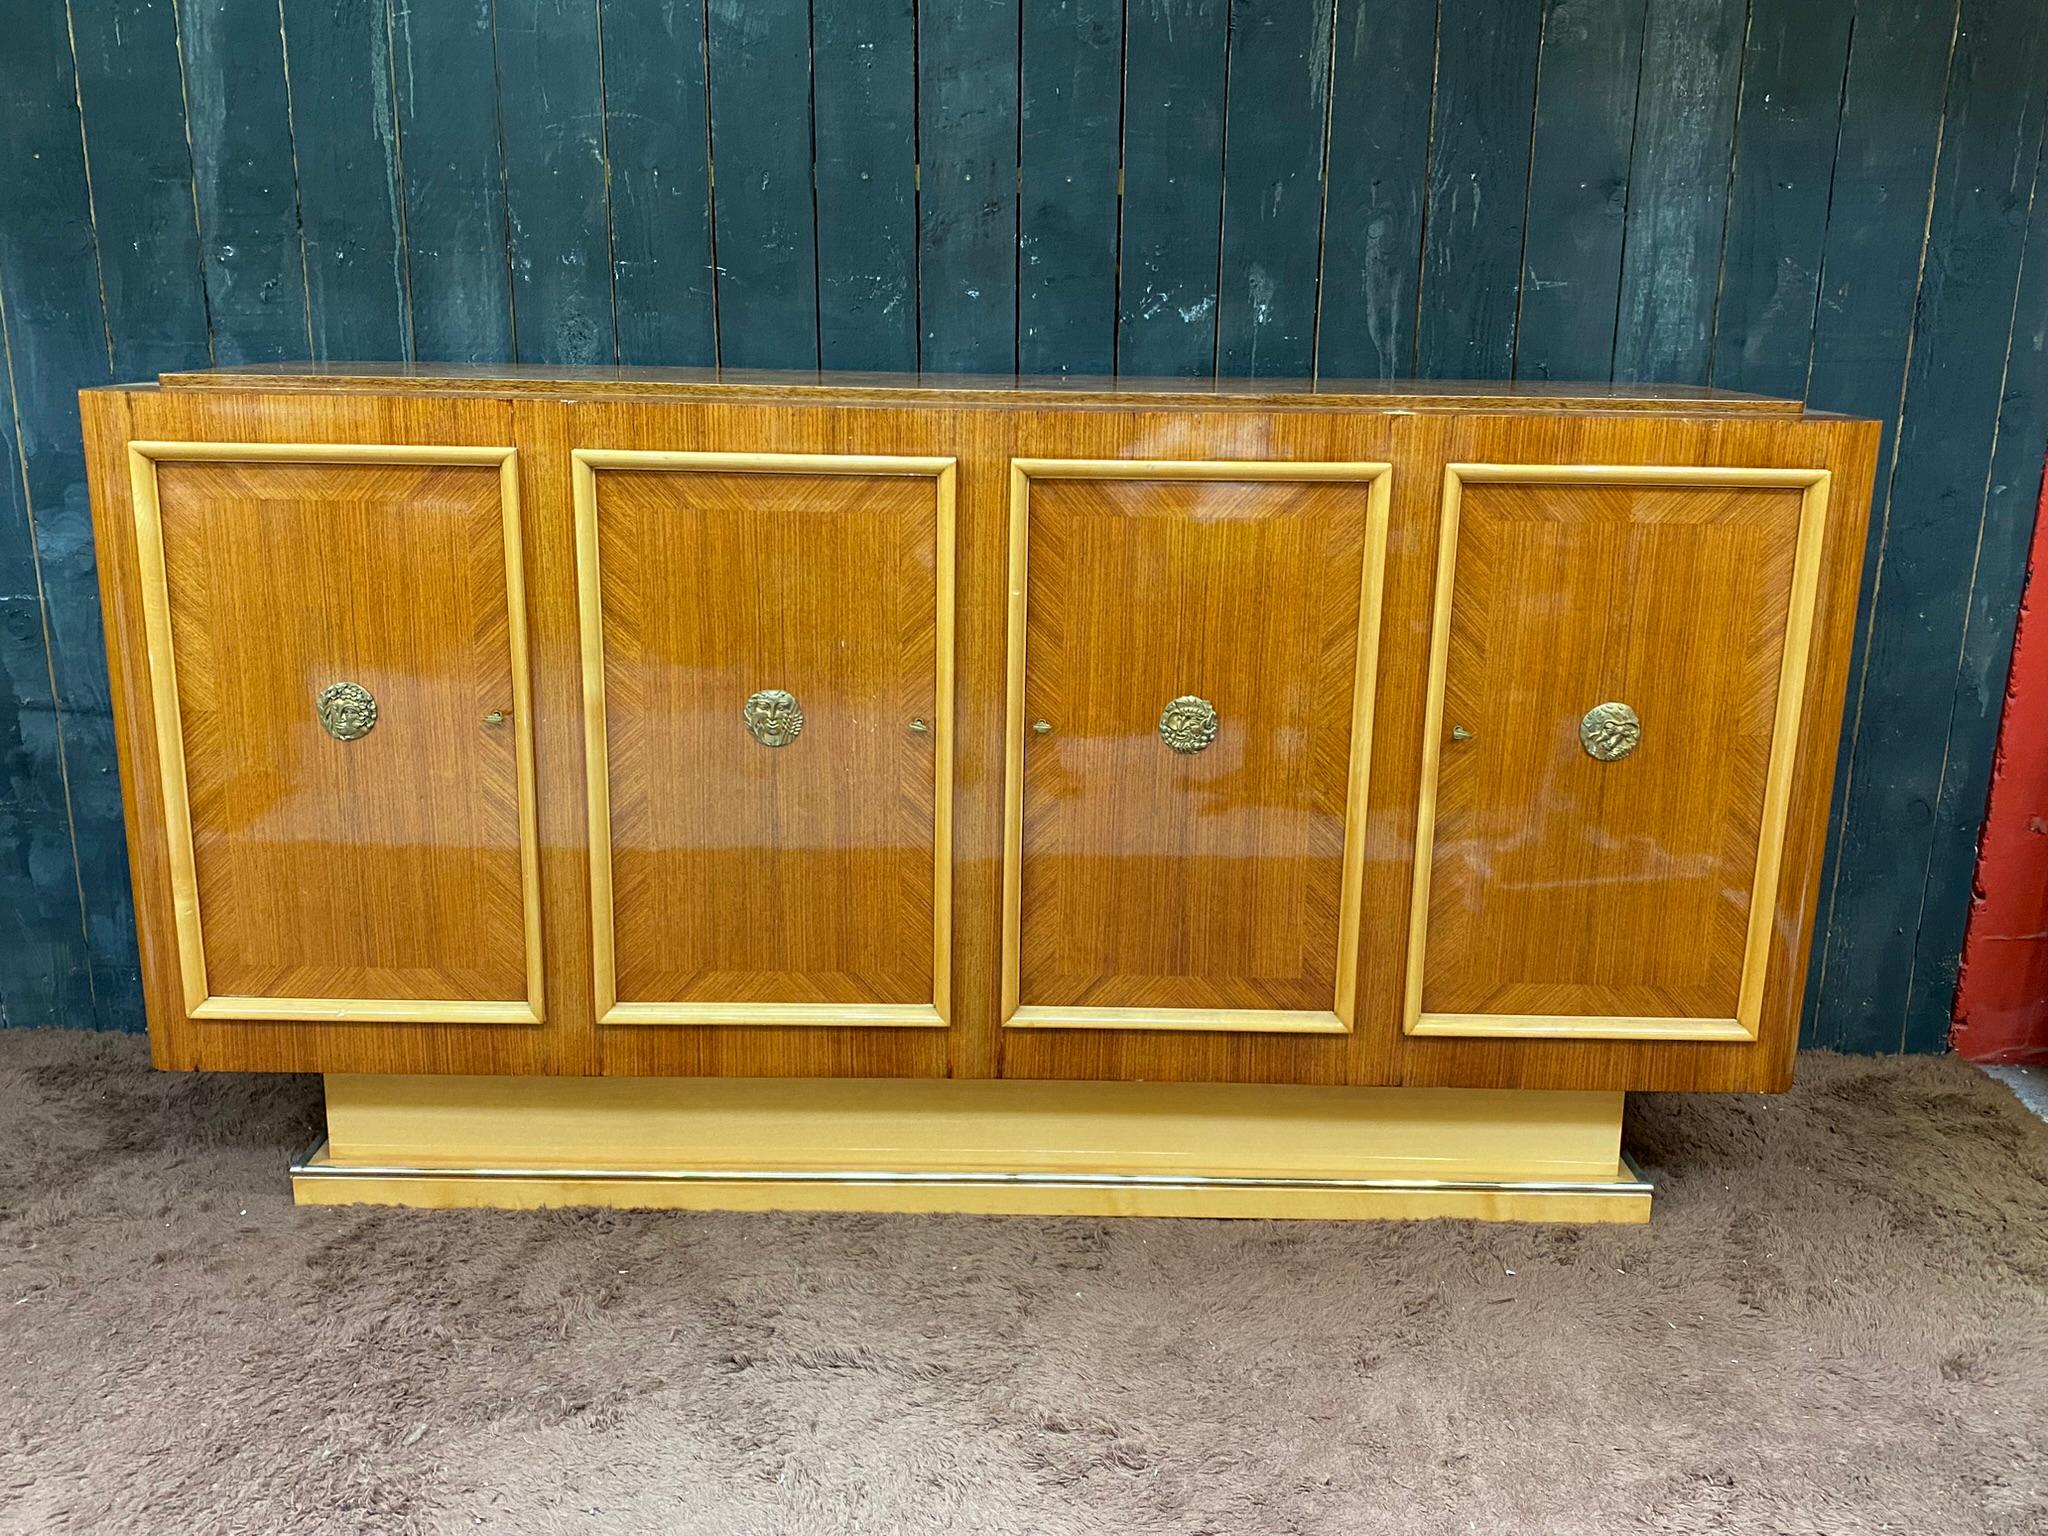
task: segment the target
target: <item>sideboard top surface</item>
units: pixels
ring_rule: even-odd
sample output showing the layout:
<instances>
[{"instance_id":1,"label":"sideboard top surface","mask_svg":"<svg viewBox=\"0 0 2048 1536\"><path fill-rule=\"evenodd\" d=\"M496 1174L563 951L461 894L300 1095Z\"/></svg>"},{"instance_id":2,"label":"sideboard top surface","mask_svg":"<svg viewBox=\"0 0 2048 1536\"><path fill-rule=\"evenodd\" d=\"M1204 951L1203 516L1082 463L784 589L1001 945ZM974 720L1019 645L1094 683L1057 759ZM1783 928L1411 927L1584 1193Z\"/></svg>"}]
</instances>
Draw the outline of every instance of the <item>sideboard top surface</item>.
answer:
<instances>
[{"instance_id":1,"label":"sideboard top surface","mask_svg":"<svg viewBox=\"0 0 2048 1536\"><path fill-rule=\"evenodd\" d=\"M1495 411L1567 409L1777 417L1811 415L1801 402L1688 385L1501 381L1127 378L811 372L724 369L284 362L162 374L160 384L167 390L250 390L343 393L412 391L494 396L566 394L576 398L738 399L902 400L907 397L939 403L981 405L1244 404L1266 407L1333 406L1386 411Z\"/></svg>"}]
</instances>

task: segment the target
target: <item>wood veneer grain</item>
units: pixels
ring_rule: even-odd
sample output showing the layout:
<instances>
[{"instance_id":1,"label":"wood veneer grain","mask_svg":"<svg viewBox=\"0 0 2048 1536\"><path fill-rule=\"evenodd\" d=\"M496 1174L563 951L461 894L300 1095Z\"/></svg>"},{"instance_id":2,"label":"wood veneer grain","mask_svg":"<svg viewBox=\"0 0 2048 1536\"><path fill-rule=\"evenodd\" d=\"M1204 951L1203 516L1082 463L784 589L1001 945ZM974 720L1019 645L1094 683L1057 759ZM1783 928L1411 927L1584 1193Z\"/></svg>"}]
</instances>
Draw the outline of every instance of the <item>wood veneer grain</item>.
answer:
<instances>
[{"instance_id":1,"label":"wood veneer grain","mask_svg":"<svg viewBox=\"0 0 2048 1536\"><path fill-rule=\"evenodd\" d=\"M965 385L921 394L901 378L794 387L784 378L627 381L645 398L620 398L617 377L326 376L222 375L162 390L88 394L92 473L148 993L160 1064L348 1071L1018 1077L1536 1087L1772 1089L1789 1081L1876 444L1874 425L1696 396L1610 398L1604 409L1428 386L1425 393L1218 396L1198 390L1097 394ZM122 457L129 437L226 441L505 444L517 446L530 639L546 1024L525 1026L192 1020L181 1013L137 568ZM1757 1041L1462 1039L1405 1035L1402 1029L1444 469L1451 463L1692 466L1832 472L1797 741L1785 795L1787 831L1757 998ZM946 1029L597 1024L571 457L575 448L924 456L957 461L953 693L951 1019ZM1010 462L1014 457L1392 463L1369 775L1363 783L1353 1030L1339 1034L1001 1027ZM1754 655L1736 669L1753 680L1769 670Z\"/></svg>"},{"instance_id":2,"label":"wood veneer grain","mask_svg":"<svg viewBox=\"0 0 2048 1536\"><path fill-rule=\"evenodd\" d=\"M153 705L157 689L146 619L147 598L129 467L129 441L302 445L317 446L405 445L488 450L495 464L514 443L511 409L489 400L351 398L330 400L136 391L91 393L85 399L101 574L142 945L145 996L152 1024L153 1056L161 1067L320 1070L337 1059L363 1063L365 1070L539 1072L575 1069L561 1028L531 1021L534 1010L523 1000L499 1023L436 1016L435 1001L419 1002L416 1023L379 1018L277 1018L255 1003L241 1015L189 1008L179 950L171 818ZM482 496L494 515L472 527L462 556L472 575L492 560L501 597L473 614L487 648L476 632L433 639L439 666L465 667L462 657L502 648L506 663L470 681L514 694L505 703L514 722L520 709L507 637L517 593L507 583L506 531L515 528L529 557L528 529L501 518L501 472L490 469ZM435 746L421 743L414 778L400 791L395 777L361 785L363 825L374 833L380 814L462 829L482 813L479 801L518 804L516 785L505 783L505 766L435 780ZM358 921L329 923L316 932L286 937L304 955L316 955L315 945L340 945L345 960L391 952L407 925L424 925L452 944L454 927L476 920L448 892L429 896L417 881L400 881L365 902ZM213 899L246 909L252 942L260 942L274 893L246 884L256 871L229 863L220 868ZM289 803L291 785L262 783L275 765L245 756L222 760L221 783L254 805ZM525 807L500 812L490 834L471 827L463 859L519 863ZM501 947L524 922L522 899L498 876L498 887L470 885L470 895L498 909L487 919ZM308 564L272 573L318 579L318 548L301 548L290 557ZM220 564L251 553L248 543L210 549L192 552ZM476 707L474 728L487 743L498 739L481 717L494 703ZM283 842L299 841L314 829L298 824L282 829ZM418 804L397 810L387 804L394 793L410 793ZM373 501L409 488L393 479L371 495ZM532 977L551 988L553 965L536 965ZM492 972L483 990L504 990L511 977ZM249 818L229 806L223 829ZM511 952L501 948L493 966L506 970ZM276 853L288 862L309 856L286 848ZM385 768L403 778L405 765L394 757ZM474 952L452 960L458 966L476 963ZM202 920L208 899L202 885L198 900ZM400 585L415 572L390 572ZM362 852L364 874L377 863ZM542 924L534 912L529 941ZM525 840L538 838L537 818Z\"/></svg>"}]
</instances>

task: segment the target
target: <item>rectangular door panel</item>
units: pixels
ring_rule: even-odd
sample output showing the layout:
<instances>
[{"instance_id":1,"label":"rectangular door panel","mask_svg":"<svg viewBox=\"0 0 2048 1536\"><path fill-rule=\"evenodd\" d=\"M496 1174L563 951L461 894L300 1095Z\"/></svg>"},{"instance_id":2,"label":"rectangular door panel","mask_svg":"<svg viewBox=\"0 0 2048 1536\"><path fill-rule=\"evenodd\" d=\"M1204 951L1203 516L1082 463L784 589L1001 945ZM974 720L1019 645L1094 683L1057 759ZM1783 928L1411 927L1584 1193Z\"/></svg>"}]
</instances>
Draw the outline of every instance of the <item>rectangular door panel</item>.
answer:
<instances>
[{"instance_id":1,"label":"rectangular door panel","mask_svg":"<svg viewBox=\"0 0 2048 1536\"><path fill-rule=\"evenodd\" d=\"M600 1024L944 1025L950 1012L950 804L952 733L952 459L884 456L695 453L582 449L574 455L593 871L594 968Z\"/></svg>"},{"instance_id":2,"label":"rectangular door panel","mask_svg":"<svg viewBox=\"0 0 2048 1536\"><path fill-rule=\"evenodd\" d=\"M1453 464L1446 472L1409 955L1406 1024L1409 1034L1608 1039L1750 1040L1756 1038L1803 696L1829 479L1826 471Z\"/></svg>"},{"instance_id":3,"label":"rectangular door panel","mask_svg":"<svg viewBox=\"0 0 2048 1536\"><path fill-rule=\"evenodd\" d=\"M1385 464L1100 461L1019 459L1013 469L1010 719L1003 1017L1013 1027L1201 1029L1343 1033L1352 1019L1362 841L1357 814L1366 774L1388 475Z\"/></svg>"},{"instance_id":4,"label":"rectangular door panel","mask_svg":"<svg viewBox=\"0 0 2048 1536\"><path fill-rule=\"evenodd\" d=\"M523 578L513 449L136 442L129 449L153 703L158 729L181 978L188 1017L317 1021L538 1022L542 995Z\"/></svg>"}]
</instances>

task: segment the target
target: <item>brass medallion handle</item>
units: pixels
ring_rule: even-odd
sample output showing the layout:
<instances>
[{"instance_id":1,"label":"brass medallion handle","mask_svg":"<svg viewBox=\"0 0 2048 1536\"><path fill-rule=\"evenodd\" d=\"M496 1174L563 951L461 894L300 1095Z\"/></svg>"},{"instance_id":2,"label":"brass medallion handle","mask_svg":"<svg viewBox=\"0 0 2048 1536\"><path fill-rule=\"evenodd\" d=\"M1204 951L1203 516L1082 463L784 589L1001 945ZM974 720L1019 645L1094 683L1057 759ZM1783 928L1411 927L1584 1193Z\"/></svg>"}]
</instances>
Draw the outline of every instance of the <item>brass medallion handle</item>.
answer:
<instances>
[{"instance_id":1,"label":"brass medallion handle","mask_svg":"<svg viewBox=\"0 0 2048 1536\"><path fill-rule=\"evenodd\" d=\"M1213 704L1199 696L1185 695L1170 701L1161 713L1157 730L1165 745L1177 754L1198 754L1212 744L1218 734L1219 720Z\"/></svg>"},{"instance_id":2,"label":"brass medallion handle","mask_svg":"<svg viewBox=\"0 0 2048 1536\"><path fill-rule=\"evenodd\" d=\"M787 746L799 736L805 723L802 709L793 695L781 689L765 689L753 693L744 703L742 714L746 729L757 742L772 749Z\"/></svg>"},{"instance_id":3,"label":"brass medallion handle","mask_svg":"<svg viewBox=\"0 0 2048 1536\"><path fill-rule=\"evenodd\" d=\"M353 681L341 681L327 686L317 696L316 709L320 724L336 740L347 742L366 736L376 725L378 717L377 703L370 691Z\"/></svg>"},{"instance_id":4,"label":"brass medallion handle","mask_svg":"<svg viewBox=\"0 0 2048 1536\"><path fill-rule=\"evenodd\" d=\"M1615 761L1630 755L1640 743L1641 723L1635 711L1623 702L1604 702L1587 711L1580 723L1579 734L1582 746L1588 755L1601 762Z\"/></svg>"}]
</instances>

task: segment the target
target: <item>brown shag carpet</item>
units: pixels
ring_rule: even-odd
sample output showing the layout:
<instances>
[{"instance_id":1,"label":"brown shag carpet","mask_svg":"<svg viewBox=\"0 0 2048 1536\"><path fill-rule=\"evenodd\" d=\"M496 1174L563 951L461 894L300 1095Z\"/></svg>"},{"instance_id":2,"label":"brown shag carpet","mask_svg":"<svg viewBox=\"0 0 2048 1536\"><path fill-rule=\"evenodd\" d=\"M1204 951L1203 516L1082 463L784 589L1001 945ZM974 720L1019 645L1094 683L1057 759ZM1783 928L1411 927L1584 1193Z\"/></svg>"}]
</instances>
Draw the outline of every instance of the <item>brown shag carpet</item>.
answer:
<instances>
[{"instance_id":1,"label":"brown shag carpet","mask_svg":"<svg viewBox=\"0 0 2048 1536\"><path fill-rule=\"evenodd\" d=\"M1524 1532L2040 1533L2048 1529L2048 1132L2000 1086L1956 1060L1809 1058L1788 1098L1645 1098L1633 1106L1630 1144L1661 1185L1647 1229L595 1213L430 1213L293 1209L283 1171L318 1117L313 1079L150 1075L140 1040L53 1032L0 1032L0 1528L10 1532L825 1532L1208 1533Z\"/></svg>"}]
</instances>

